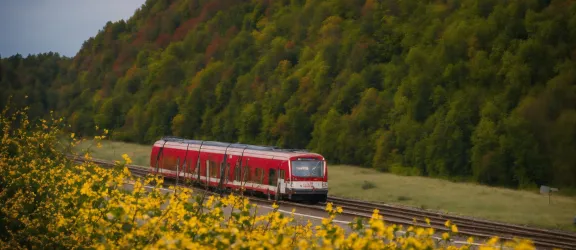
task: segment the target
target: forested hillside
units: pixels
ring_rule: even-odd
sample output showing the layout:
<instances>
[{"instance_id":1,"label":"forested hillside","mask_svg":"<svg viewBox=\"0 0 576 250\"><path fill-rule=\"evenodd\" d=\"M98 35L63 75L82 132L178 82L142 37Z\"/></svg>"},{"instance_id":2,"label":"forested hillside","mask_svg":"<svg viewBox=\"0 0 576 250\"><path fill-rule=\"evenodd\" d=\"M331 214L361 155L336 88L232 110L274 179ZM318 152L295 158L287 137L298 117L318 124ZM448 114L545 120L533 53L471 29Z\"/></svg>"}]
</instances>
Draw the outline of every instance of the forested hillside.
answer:
<instances>
[{"instance_id":1,"label":"forested hillside","mask_svg":"<svg viewBox=\"0 0 576 250\"><path fill-rule=\"evenodd\" d=\"M307 148L323 154L333 163L355 164L391 172L470 179L486 184L519 187L538 185L576 186L576 4L570 0L552 1L441 0L435 1L403 0L301 0L283 1L149 0L130 20L107 24L95 37L87 40L77 55L59 71L56 84L46 86L47 108L55 108L59 114L68 118L74 132L90 135L96 125L111 129L116 139L149 143L166 134L190 138L272 145L293 148ZM17 59L2 59L2 86L37 84L26 80L26 76L8 78L5 65Z\"/></svg>"},{"instance_id":2,"label":"forested hillside","mask_svg":"<svg viewBox=\"0 0 576 250\"><path fill-rule=\"evenodd\" d=\"M0 107L5 107L10 102L11 106L20 107L29 106L29 115L33 117L44 116L48 110L54 110L58 108L59 96L59 89L63 85L62 76L66 75L66 72L71 62L70 58L64 57L56 53L49 52L41 54L24 57L21 55L17 55L7 58L0 58ZM68 107L59 106L62 111Z\"/></svg>"}]
</instances>

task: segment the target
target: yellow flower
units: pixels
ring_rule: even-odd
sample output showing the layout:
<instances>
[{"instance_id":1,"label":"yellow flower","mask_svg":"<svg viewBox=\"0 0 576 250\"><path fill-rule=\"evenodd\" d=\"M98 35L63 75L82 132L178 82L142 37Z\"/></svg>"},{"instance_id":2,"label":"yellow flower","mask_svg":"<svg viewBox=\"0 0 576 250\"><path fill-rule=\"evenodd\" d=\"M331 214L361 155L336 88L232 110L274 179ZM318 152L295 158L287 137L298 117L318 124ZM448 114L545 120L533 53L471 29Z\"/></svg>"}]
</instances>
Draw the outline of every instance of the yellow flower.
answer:
<instances>
[{"instance_id":1,"label":"yellow flower","mask_svg":"<svg viewBox=\"0 0 576 250\"><path fill-rule=\"evenodd\" d=\"M490 245L494 245L498 243L499 239L499 237L495 236L496 237L491 237L487 243L485 244Z\"/></svg>"},{"instance_id":2,"label":"yellow flower","mask_svg":"<svg viewBox=\"0 0 576 250\"><path fill-rule=\"evenodd\" d=\"M454 223L451 227L451 231L455 233L458 233L458 229L456 225Z\"/></svg>"},{"instance_id":3,"label":"yellow flower","mask_svg":"<svg viewBox=\"0 0 576 250\"><path fill-rule=\"evenodd\" d=\"M447 232L443 232L445 233L442 233L442 238L443 240L447 240L451 237L450 236Z\"/></svg>"},{"instance_id":4,"label":"yellow flower","mask_svg":"<svg viewBox=\"0 0 576 250\"><path fill-rule=\"evenodd\" d=\"M70 137L73 138L75 137L75 133L71 133Z\"/></svg>"},{"instance_id":5,"label":"yellow flower","mask_svg":"<svg viewBox=\"0 0 576 250\"><path fill-rule=\"evenodd\" d=\"M128 155L127 154L123 154L122 156L128 166L129 165L133 162L132 161Z\"/></svg>"},{"instance_id":6,"label":"yellow flower","mask_svg":"<svg viewBox=\"0 0 576 250\"><path fill-rule=\"evenodd\" d=\"M127 167L124 167L123 172L124 175L129 176L131 175L131 173Z\"/></svg>"},{"instance_id":7,"label":"yellow flower","mask_svg":"<svg viewBox=\"0 0 576 250\"><path fill-rule=\"evenodd\" d=\"M325 211L326 210L327 212L331 212L333 209L332 203L330 202L329 201L326 205Z\"/></svg>"}]
</instances>

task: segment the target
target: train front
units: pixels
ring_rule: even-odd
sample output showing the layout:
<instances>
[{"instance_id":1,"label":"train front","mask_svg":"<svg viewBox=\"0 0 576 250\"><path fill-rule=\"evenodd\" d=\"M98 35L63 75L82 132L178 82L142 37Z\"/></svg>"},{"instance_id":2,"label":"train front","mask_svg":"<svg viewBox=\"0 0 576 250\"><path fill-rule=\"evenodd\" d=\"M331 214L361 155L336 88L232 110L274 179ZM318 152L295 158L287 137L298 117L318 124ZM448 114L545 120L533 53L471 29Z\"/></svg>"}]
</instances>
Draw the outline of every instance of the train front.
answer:
<instances>
[{"instance_id":1,"label":"train front","mask_svg":"<svg viewBox=\"0 0 576 250\"><path fill-rule=\"evenodd\" d=\"M324 159L320 156L315 156L311 157L295 157L291 159L289 165L290 181L286 183L286 192L290 200L299 201L308 201L313 203L322 202L326 202L328 191L328 176L327 165Z\"/></svg>"}]
</instances>

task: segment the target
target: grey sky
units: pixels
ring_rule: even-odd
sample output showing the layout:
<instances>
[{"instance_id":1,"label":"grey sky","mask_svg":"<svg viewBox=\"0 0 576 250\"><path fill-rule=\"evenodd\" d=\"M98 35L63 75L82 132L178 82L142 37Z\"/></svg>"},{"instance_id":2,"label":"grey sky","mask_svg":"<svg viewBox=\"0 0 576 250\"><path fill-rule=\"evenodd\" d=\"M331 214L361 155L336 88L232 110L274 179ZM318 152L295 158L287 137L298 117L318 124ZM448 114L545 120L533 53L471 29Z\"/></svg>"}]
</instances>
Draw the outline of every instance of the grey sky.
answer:
<instances>
[{"instance_id":1,"label":"grey sky","mask_svg":"<svg viewBox=\"0 0 576 250\"><path fill-rule=\"evenodd\" d=\"M51 51L70 57L76 54L85 40L96 35L98 31L103 28L107 21L116 21L129 18L146 0L0 0L0 54L3 58L19 53L24 56Z\"/></svg>"}]
</instances>

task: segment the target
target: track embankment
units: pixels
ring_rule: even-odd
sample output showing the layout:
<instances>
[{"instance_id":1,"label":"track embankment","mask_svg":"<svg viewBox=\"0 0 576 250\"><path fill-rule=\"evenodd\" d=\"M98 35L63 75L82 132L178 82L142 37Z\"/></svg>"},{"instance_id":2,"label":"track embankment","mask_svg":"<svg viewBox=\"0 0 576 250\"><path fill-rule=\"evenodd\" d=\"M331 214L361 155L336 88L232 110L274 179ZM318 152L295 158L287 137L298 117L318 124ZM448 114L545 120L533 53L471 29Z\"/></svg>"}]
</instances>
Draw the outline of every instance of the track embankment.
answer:
<instances>
[{"instance_id":1,"label":"track embankment","mask_svg":"<svg viewBox=\"0 0 576 250\"><path fill-rule=\"evenodd\" d=\"M445 222L449 220L458 227L458 231L460 235L475 237L477 239L486 239L492 236L497 236L503 239L511 240L515 238L526 238L532 240L537 248L542 249L576 249L576 233L544 229L511 224L497 222L468 217L445 214L426 210L400 206L329 196L328 201L333 203L333 205L342 207L346 215L366 218L370 218L375 209L379 209L379 214L383 216L385 222L410 226L432 227L439 232L450 231L450 228L445 226ZM276 201L276 203L309 209L323 210L326 204L312 205L286 201ZM110 167L115 164L109 161L98 159L94 159L86 160L85 158L69 155L68 157L78 162L83 162L90 161L104 167ZM144 176L150 173L150 168L141 166L130 165L129 168L133 175L140 176ZM250 200L262 203L271 203L275 201L256 197L250 197ZM427 224L426 219L428 219L430 224Z\"/></svg>"}]
</instances>

